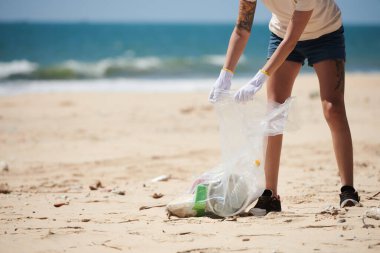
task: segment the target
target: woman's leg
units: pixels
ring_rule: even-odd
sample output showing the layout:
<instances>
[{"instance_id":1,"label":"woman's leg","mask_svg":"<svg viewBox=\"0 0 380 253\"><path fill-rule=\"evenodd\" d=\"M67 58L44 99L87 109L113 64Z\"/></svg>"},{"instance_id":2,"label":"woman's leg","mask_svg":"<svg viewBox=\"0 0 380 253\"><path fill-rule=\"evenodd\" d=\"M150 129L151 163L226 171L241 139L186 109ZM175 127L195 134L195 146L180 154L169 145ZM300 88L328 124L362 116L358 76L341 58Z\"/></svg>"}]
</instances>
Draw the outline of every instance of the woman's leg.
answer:
<instances>
[{"instance_id":1,"label":"woman's leg","mask_svg":"<svg viewBox=\"0 0 380 253\"><path fill-rule=\"evenodd\" d=\"M318 76L320 87L321 98L324 115L331 131L333 144L334 149L342 185L353 186L353 152L351 135L349 126L346 115L344 99L345 77L345 62L342 60L327 60L314 64L314 68Z\"/></svg>"},{"instance_id":2,"label":"woman's leg","mask_svg":"<svg viewBox=\"0 0 380 253\"><path fill-rule=\"evenodd\" d=\"M285 61L281 66L276 72L272 74L267 83L267 96L268 100L274 101L279 103L283 103L287 98L291 96L292 89L295 79L299 72L302 65L301 63L290 61ZM272 191L274 196L277 196L277 190L279 167L282 143L282 135L276 135L268 138L266 153L265 168L266 188Z\"/></svg>"}]
</instances>

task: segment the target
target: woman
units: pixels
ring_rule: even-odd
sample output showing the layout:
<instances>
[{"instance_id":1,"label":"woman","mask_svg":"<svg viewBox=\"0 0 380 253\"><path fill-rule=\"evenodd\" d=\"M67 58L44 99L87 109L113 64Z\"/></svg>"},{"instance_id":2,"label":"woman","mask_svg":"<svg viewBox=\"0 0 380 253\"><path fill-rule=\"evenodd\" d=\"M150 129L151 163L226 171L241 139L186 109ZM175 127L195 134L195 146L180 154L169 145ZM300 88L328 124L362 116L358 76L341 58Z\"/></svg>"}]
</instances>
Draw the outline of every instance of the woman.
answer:
<instances>
[{"instance_id":1,"label":"woman","mask_svg":"<svg viewBox=\"0 0 380 253\"><path fill-rule=\"evenodd\" d=\"M267 8L273 13L269 26L271 34L268 50L268 61L249 82L237 91L234 97L237 102L244 102L250 100L266 81L267 85L267 99L282 103L290 96L295 79L307 58L308 64L314 68L319 80L322 105L325 118L331 131L333 144L342 184L340 198L340 207L358 205L359 197L353 186L353 155L351 135L346 115L344 102L345 70L345 48L344 33L340 11L334 0L262 0ZM256 0L240 0L239 7L239 14L235 28L231 36L224 66L217 80L210 93L210 100L214 101L218 95L218 90L226 90L230 89L232 77L236 66L249 38L256 7ZM264 215L272 211L281 211L281 204L277 189L278 175L282 141L282 134L268 138L265 167L266 188L256 204L250 211L253 215Z\"/></svg>"}]
</instances>

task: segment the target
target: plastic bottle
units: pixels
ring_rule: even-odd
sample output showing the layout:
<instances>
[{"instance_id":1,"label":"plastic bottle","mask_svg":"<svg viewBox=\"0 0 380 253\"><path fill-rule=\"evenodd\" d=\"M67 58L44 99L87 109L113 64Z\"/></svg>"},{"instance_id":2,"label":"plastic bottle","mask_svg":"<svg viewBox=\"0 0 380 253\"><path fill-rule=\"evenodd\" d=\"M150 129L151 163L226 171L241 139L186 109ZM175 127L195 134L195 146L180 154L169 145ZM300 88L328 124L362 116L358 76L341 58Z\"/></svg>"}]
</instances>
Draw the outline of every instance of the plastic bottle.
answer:
<instances>
[{"instance_id":1,"label":"plastic bottle","mask_svg":"<svg viewBox=\"0 0 380 253\"><path fill-rule=\"evenodd\" d=\"M202 184L196 185L195 194L187 194L171 202L167 206L167 210L169 215L173 215L182 218L200 216L204 216L208 210L206 201L208 192L208 185Z\"/></svg>"}]
</instances>

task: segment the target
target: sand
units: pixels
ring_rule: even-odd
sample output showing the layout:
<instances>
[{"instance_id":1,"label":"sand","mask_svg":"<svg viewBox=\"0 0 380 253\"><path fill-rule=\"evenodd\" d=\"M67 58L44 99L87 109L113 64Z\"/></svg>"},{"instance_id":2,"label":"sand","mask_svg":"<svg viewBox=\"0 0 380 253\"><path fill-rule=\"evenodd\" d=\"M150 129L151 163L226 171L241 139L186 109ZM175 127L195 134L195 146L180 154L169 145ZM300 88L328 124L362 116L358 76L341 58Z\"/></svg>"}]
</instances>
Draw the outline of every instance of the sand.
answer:
<instances>
[{"instance_id":1,"label":"sand","mask_svg":"<svg viewBox=\"0 0 380 253\"><path fill-rule=\"evenodd\" d=\"M363 226L362 217L369 208L379 206L380 195L375 196L380 190L380 140L378 132L380 128L380 74L358 74L347 74L346 83L346 105L354 143L355 184L361 196L363 207L338 209L340 183L328 128L323 117L318 92L317 78L311 74L298 77L293 94L297 99L298 131L286 133L280 171L279 193L282 200L283 213L271 213L264 217L239 217L232 219L221 219L206 217L181 219L173 217L167 218L164 205L187 190L195 176L215 166L219 161L220 152L217 120L212 106L207 102L208 91L188 92L68 92L37 94L20 94L0 97L0 160L7 164L0 172L0 183L3 189L8 187L10 194L0 194L0 252L232 252L380 252L380 220L367 218L363 221L369 226ZM171 174L171 179L160 182L150 182L157 176ZM103 185L96 190L89 189L98 179ZM163 194L162 198L153 198L154 193ZM142 206L156 207L140 210ZM258 96L266 96L263 90ZM53 204L63 204L59 208ZM330 207L327 213L322 211Z\"/></svg>"}]
</instances>

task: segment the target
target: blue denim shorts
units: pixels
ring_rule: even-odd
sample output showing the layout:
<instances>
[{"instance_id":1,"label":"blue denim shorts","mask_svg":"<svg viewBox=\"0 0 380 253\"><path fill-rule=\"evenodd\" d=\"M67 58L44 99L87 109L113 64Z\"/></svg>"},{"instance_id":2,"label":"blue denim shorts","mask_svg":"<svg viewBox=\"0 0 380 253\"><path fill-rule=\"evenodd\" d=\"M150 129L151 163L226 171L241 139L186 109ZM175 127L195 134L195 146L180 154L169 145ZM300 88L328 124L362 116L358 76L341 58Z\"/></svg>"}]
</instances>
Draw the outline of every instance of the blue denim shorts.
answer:
<instances>
[{"instance_id":1,"label":"blue denim shorts","mask_svg":"<svg viewBox=\"0 0 380 253\"><path fill-rule=\"evenodd\" d=\"M339 59L346 60L344 30L343 26L337 30L331 33L326 34L318 38L309 40L301 41L297 42L296 46L292 52L289 55L286 60L291 61L298 62L304 64L305 59L309 60L308 61L308 65L311 66L316 63L326 60L332 60ZM273 33L271 33L268 49L267 59L269 59L275 51L283 39L279 37Z\"/></svg>"}]
</instances>

